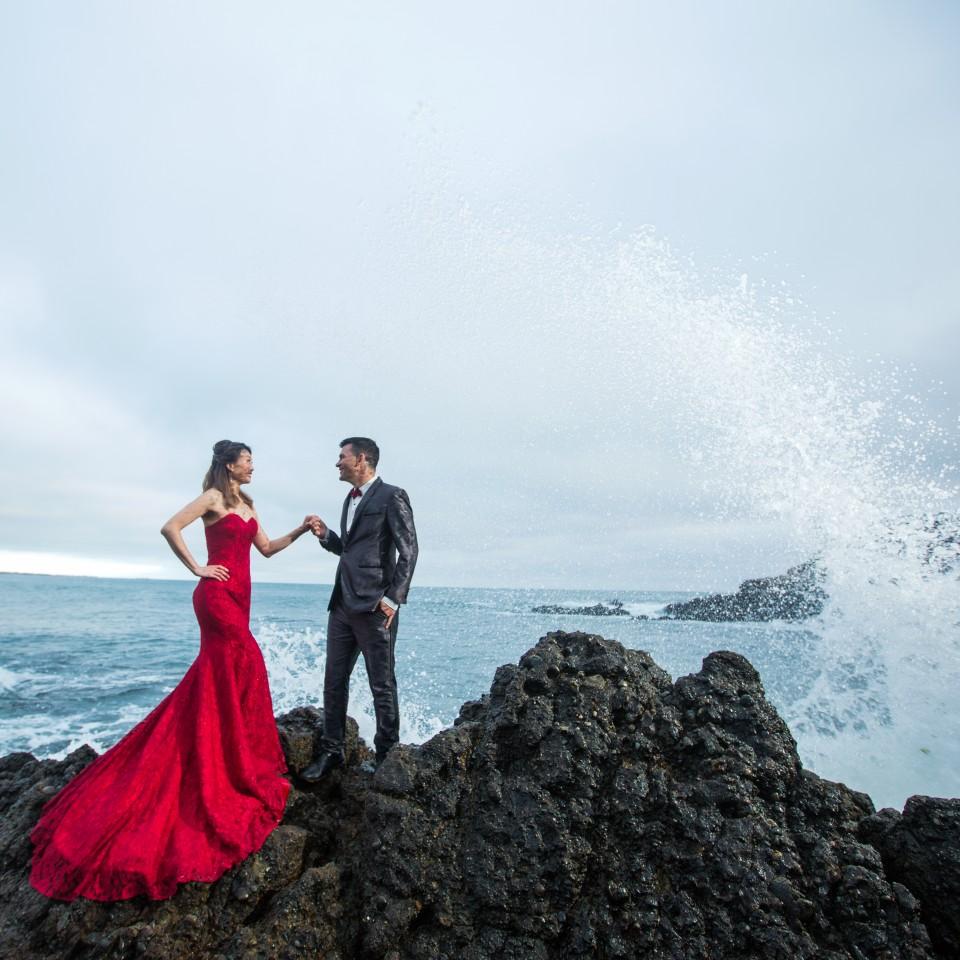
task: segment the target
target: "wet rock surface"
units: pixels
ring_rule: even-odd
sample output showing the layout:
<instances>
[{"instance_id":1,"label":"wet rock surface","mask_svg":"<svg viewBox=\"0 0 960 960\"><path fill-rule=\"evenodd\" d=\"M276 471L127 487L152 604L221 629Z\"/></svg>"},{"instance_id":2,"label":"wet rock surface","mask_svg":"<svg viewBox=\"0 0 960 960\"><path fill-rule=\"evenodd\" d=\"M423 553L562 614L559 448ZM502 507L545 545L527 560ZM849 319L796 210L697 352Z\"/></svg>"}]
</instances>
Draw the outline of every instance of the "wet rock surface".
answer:
<instances>
[{"instance_id":1,"label":"wet rock surface","mask_svg":"<svg viewBox=\"0 0 960 960\"><path fill-rule=\"evenodd\" d=\"M670 604L665 607L659 619L680 619L710 621L740 621L801 620L820 615L827 597L822 585L824 574L816 561L812 560L789 569L783 575L745 580L734 594L718 594Z\"/></svg>"},{"instance_id":2,"label":"wet rock surface","mask_svg":"<svg viewBox=\"0 0 960 960\"><path fill-rule=\"evenodd\" d=\"M910 889L921 901L921 913L934 945L942 957L960 957L960 799L944 799L916 796L907 801L902 815L891 809L885 809L861 823L860 834L879 850L888 877Z\"/></svg>"},{"instance_id":3,"label":"wet rock surface","mask_svg":"<svg viewBox=\"0 0 960 960\"><path fill-rule=\"evenodd\" d=\"M620 600L614 599L607 604L601 603L583 606L556 605L552 604L536 606L532 608L531 612L540 614L561 615L616 616L631 616Z\"/></svg>"},{"instance_id":4,"label":"wet rock surface","mask_svg":"<svg viewBox=\"0 0 960 960\"><path fill-rule=\"evenodd\" d=\"M372 777L357 768L367 754L353 727L347 765L318 787L294 789L283 821L261 850L212 885L188 884L168 901L109 904L51 902L28 887L29 831L46 799L95 756L86 747L58 763L16 753L0 759L0 956L23 958L342 958L634 958L955 958L959 802L913 798L903 813L875 811L867 797L802 770L790 732L765 698L758 675L744 658L726 651L709 655L699 673L673 681L645 654L585 633L555 633L544 638L518 662L498 669L488 696L464 705L455 724L420 747L396 747ZM305 707L278 720L293 771L307 763L322 724L321 712Z\"/></svg>"}]
</instances>

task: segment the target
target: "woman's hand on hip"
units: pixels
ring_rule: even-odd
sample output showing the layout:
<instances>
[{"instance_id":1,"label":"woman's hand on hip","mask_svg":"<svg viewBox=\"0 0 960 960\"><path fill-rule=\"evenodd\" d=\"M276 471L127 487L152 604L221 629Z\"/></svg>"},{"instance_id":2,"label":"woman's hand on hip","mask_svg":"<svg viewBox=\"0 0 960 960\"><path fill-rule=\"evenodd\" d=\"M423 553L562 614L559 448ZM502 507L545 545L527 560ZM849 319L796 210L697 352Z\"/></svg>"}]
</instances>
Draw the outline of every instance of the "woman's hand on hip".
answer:
<instances>
[{"instance_id":1,"label":"woman's hand on hip","mask_svg":"<svg viewBox=\"0 0 960 960\"><path fill-rule=\"evenodd\" d=\"M215 564L199 567L195 574L202 579L213 579L226 582L229 578L229 570L224 566Z\"/></svg>"}]
</instances>

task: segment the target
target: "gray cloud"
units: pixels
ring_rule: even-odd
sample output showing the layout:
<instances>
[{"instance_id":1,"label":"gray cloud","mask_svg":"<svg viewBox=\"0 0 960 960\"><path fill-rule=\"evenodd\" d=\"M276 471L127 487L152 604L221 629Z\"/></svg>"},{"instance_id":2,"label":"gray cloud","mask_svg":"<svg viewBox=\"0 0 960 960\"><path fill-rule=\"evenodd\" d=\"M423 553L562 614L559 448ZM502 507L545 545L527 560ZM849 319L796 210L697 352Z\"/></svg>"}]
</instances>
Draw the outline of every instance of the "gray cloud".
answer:
<instances>
[{"instance_id":1,"label":"gray cloud","mask_svg":"<svg viewBox=\"0 0 960 960\"><path fill-rule=\"evenodd\" d=\"M230 435L253 445L258 471L252 490L270 532L286 531L309 509L334 517L342 494L331 465L341 436L366 431L382 442L385 477L409 487L425 542L420 583L718 587L799 559L813 545L806 520L775 498L751 463L762 440L731 446L729 469L707 477L697 446L719 465L717 419L782 427L772 377L832 379L897 406L889 387L855 388L871 356L906 367L928 414L946 418L948 443L931 450L930 463L955 457L959 331L950 273L958 258L957 13L946 7L806 6L492 5L470 12L439 4L332 11L310 4L137 7L105 2L80 8L37 4L4 11L0 33L0 87L9 149L0 152L0 321L3 325L0 548L153 564L179 575L156 530L198 487L213 440ZM277 580L330 579L329 560L303 543L257 572ZM795 334L804 346L773 362ZM794 465L802 490L820 490ZM826 453L815 469L832 476ZM827 425L813 439L830 446Z\"/></svg>"}]
</instances>

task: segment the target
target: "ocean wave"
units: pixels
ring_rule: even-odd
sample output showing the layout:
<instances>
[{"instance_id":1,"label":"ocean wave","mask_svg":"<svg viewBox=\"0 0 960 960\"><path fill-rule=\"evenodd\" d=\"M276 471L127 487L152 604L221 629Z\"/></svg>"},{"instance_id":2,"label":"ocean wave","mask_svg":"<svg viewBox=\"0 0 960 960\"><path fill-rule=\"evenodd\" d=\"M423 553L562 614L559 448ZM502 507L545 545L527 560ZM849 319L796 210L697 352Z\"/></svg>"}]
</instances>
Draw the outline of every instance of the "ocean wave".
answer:
<instances>
[{"instance_id":1,"label":"ocean wave","mask_svg":"<svg viewBox=\"0 0 960 960\"><path fill-rule=\"evenodd\" d=\"M255 629L267 666L275 710L278 714L303 705L322 706L326 632L319 628L289 628L262 620ZM409 688L401 689L400 740L409 743L422 743L448 725L425 704L418 701ZM349 712L358 722L361 737L372 746L376 726L373 702L361 656L352 675L349 696Z\"/></svg>"},{"instance_id":2,"label":"ocean wave","mask_svg":"<svg viewBox=\"0 0 960 960\"><path fill-rule=\"evenodd\" d=\"M141 704L128 703L115 707L109 714L91 718L88 712L63 715L54 715L46 713L33 713L5 719L3 727L3 734L0 740L0 755L13 752L28 752L40 758L61 759L80 747L87 744L100 754L115 743L150 711Z\"/></svg>"},{"instance_id":3,"label":"ocean wave","mask_svg":"<svg viewBox=\"0 0 960 960\"><path fill-rule=\"evenodd\" d=\"M633 616L651 617L657 617L663 612L665 605L663 602L656 602L648 601L646 602L627 602L623 604L624 608Z\"/></svg>"},{"instance_id":4,"label":"ocean wave","mask_svg":"<svg viewBox=\"0 0 960 960\"><path fill-rule=\"evenodd\" d=\"M5 691L11 691L22 684L33 682L40 679L47 679L49 675L40 674L33 672L19 670L14 670L0 665L0 690Z\"/></svg>"}]
</instances>

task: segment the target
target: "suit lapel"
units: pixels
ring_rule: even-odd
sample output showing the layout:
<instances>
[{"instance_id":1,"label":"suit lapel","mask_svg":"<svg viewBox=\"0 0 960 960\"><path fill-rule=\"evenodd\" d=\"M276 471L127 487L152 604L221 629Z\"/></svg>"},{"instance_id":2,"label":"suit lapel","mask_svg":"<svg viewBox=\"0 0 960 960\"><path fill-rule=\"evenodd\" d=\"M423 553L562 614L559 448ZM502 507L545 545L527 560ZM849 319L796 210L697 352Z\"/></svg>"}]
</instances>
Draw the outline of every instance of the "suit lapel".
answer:
<instances>
[{"instance_id":1,"label":"suit lapel","mask_svg":"<svg viewBox=\"0 0 960 960\"><path fill-rule=\"evenodd\" d=\"M349 493L345 500L342 515L341 528L343 532L342 540L345 542L356 528L358 521L366 506L376 492L382 484L382 480L378 477L361 497L354 513L353 520L349 531L346 530L346 525L347 513L350 500Z\"/></svg>"},{"instance_id":2,"label":"suit lapel","mask_svg":"<svg viewBox=\"0 0 960 960\"><path fill-rule=\"evenodd\" d=\"M350 533L355 529L360 518L368 503L373 497L382 483L379 476L371 485L360 499L355 511Z\"/></svg>"}]
</instances>

